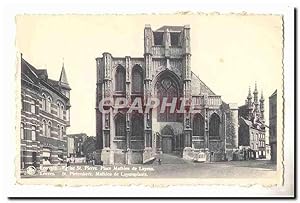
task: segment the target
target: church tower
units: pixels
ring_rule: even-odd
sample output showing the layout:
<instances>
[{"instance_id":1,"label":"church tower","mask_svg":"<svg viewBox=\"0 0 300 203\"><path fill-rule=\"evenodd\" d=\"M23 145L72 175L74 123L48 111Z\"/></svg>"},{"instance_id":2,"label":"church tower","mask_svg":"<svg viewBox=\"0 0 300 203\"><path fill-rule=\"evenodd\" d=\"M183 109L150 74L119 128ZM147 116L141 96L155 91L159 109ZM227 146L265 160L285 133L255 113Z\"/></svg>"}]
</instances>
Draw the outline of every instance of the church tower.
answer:
<instances>
[{"instance_id":1,"label":"church tower","mask_svg":"<svg viewBox=\"0 0 300 203\"><path fill-rule=\"evenodd\" d=\"M255 88L253 93L254 97L254 115L257 116L259 115L259 105L258 96L257 83L255 83Z\"/></svg>"},{"instance_id":2,"label":"church tower","mask_svg":"<svg viewBox=\"0 0 300 203\"><path fill-rule=\"evenodd\" d=\"M71 108L70 101L70 91L71 89L68 82L66 72L64 67L64 63L63 63L59 79L58 84L61 91L68 99L68 103L67 101L65 110L66 114L66 118L68 122L69 125L70 123L70 106Z\"/></svg>"},{"instance_id":3,"label":"church tower","mask_svg":"<svg viewBox=\"0 0 300 203\"><path fill-rule=\"evenodd\" d=\"M247 98L247 103L248 115L248 119L251 120L252 116L253 107L252 102L252 96L250 87L249 86L249 90Z\"/></svg>"},{"instance_id":4,"label":"church tower","mask_svg":"<svg viewBox=\"0 0 300 203\"><path fill-rule=\"evenodd\" d=\"M224 160L226 147L238 148L238 106L227 104L221 100L221 96L216 94L197 76L191 71L191 33L189 25L179 26L172 26L166 25L154 30L147 24L144 28L144 45L143 56L139 57L126 56L122 57L116 57L106 52L96 58L97 70L96 109L96 124L97 150L103 164L138 164L152 162L156 153L176 154L185 159L190 160L199 153L205 153L204 161L215 160ZM140 99L143 111L131 110L130 105ZM249 109L252 109L252 98L251 94ZM130 102L119 103L122 99ZM113 102L100 103L104 100ZM151 101L158 101L157 106ZM102 103L104 108L99 108Z\"/></svg>"},{"instance_id":5,"label":"church tower","mask_svg":"<svg viewBox=\"0 0 300 203\"><path fill-rule=\"evenodd\" d=\"M265 121L264 114L264 110L265 112L264 107L264 101L263 92L261 92L260 105L260 111L261 121L264 122Z\"/></svg>"},{"instance_id":6,"label":"church tower","mask_svg":"<svg viewBox=\"0 0 300 203\"><path fill-rule=\"evenodd\" d=\"M59 79L59 85L64 95L68 98L70 98L70 91L71 89L68 82L64 66L64 63L63 63Z\"/></svg>"}]
</instances>

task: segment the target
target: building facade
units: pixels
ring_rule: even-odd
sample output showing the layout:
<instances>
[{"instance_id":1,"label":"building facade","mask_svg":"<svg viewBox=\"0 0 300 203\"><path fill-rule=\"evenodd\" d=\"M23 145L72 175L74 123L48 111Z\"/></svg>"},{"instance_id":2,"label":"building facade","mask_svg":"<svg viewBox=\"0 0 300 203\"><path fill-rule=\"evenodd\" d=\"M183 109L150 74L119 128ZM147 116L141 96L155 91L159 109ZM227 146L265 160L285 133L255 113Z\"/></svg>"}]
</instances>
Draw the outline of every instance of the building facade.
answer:
<instances>
[{"instance_id":1,"label":"building facade","mask_svg":"<svg viewBox=\"0 0 300 203\"><path fill-rule=\"evenodd\" d=\"M234 104L227 104L195 75L191 70L191 52L190 29L189 25L183 26L165 26L153 31L150 25L146 25L144 29L144 57L113 57L112 54L106 52L96 59L97 68L96 109L96 122L97 148L104 164L124 164L145 163L153 158L159 152L163 153L176 154L186 159L192 160L200 153L205 153L207 161L222 160L226 159L226 153L238 147L238 106ZM144 109L149 109L145 112L129 111L130 105L139 97ZM160 101L167 97L164 107L165 112L161 113L163 102L156 108L152 108L146 101L150 100L157 97ZM185 101L184 105L188 112L178 113L167 104L175 103L177 110L181 104ZM99 102L110 97L114 101L104 104L105 113L100 111ZM116 100L122 98L129 102L121 107ZM197 113L188 111L192 104Z\"/></svg>"},{"instance_id":2,"label":"building facade","mask_svg":"<svg viewBox=\"0 0 300 203\"><path fill-rule=\"evenodd\" d=\"M277 160L277 90L275 90L275 91L269 98L269 141L271 149L271 160L275 162L276 164Z\"/></svg>"},{"instance_id":3,"label":"building facade","mask_svg":"<svg viewBox=\"0 0 300 203\"><path fill-rule=\"evenodd\" d=\"M21 54L21 102L22 106L21 113L20 135L21 143L21 153L20 155L21 169L24 169L30 166L40 167L40 165L58 164L62 162L65 162L67 154L67 147L66 130L70 125L69 113L70 109L70 89L67 79L64 67L62 67L60 77L58 81L48 78L47 71L46 69L37 69L25 60Z\"/></svg>"},{"instance_id":4,"label":"building facade","mask_svg":"<svg viewBox=\"0 0 300 203\"><path fill-rule=\"evenodd\" d=\"M74 138L70 137L67 137L67 157L75 157L76 151L75 149Z\"/></svg>"},{"instance_id":5,"label":"building facade","mask_svg":"<svg viewBox=\"0 0 300 203\"><path fill-rule=\"evenodd\" d=\"M244 105L239 107L239 113L238 111L239 121L239 146L245 147L249 147L249 149L247 157L254 159L259 158L266 158L266 143L265 130L264 107L264 99L262 93L259 100L258 97L257 85L255 83L255 89L253 93L253 102L250 87L249 89L249 93Z\"/></svg>"},{"instance_id":6,"label":"building facade","mask_svg":"<svg viewBox=\"0 0 300 203\"><path fill-rule=\"evenodd\" d=\"M82 157L84 156L83 149L83 144L87 138L87 135L84 133L79 133L77 134L69 134L67 135L69 143L68 144L68 151L70 151L71 152L67 155L70 157L70 156L75 157Z\"/></svg>"}]
</instances>

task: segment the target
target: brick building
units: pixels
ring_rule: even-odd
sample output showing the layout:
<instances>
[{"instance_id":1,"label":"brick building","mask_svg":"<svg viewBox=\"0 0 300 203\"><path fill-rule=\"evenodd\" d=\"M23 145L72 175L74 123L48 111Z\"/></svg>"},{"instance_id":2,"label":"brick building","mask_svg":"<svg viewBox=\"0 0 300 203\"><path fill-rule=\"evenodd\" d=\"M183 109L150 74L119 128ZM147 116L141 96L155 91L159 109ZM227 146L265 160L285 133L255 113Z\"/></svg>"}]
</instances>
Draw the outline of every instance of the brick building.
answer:
<instances>
[{"instance_id":1,"label":"brick building","mask_svg":"<svg viewBox=\"0 0 300 203\"><path fill-rule=\"evenodd\" d=\"M252 102L252 97L250 87L249 89L249 93L244 105L239 107L238 115L239 117L239 146L245 147L249 147L250 149L248 153L247 157L255 159L256 158L266 158L266 142L265 131L264 108L264 99L262 93L259 101L258 96L257 86L255 83L255 89L253 95L254 100Z\"/></svg>"},{"instance_id":2,"label":"brick building","mask_svg":"<svg viewBox=\"0 0 300 203\"><path fill-rule=\"evenodd\" d=\"M271 160L275 162L276 164L277 160L277 90L275 90L275 91L269 98L269 141L271 149Z\"/></svg>"},{"instance_id":3,"label":"brick building","mask_svg":"<svg viewBox=\"0 0 300 203\"><path fill-rule=\"evenodd\" d=\"M21 101L22 105L21 114L20 134L21 144L21 154L20 158L22 170L32 165L36 167L40 167L40 165L58 164L66 161L67 149L66 130L70 125L69 113L70 109L70 89L65 72L64 65L62 68L59 79L58 81L48 78L47 71L46 69L37 69L25 60L21 54Z\"/></svg>"},{"instance_id":4,"label":"brick building","mask_svg":"<svg viewBox=\"0 0 300 203\"><path fill-rule=\"evenodd\" d=\"M109 53L105 52L101 57L96 58L97 69L96 110L96 124L97 148L104 164L113 164L120 163L125 164L144 163L152 159L159 152L177 155L189 160L193 159L201 152L206 154L206 160L224 160L226 152L238 147L238 107L234 104L227 104L222 100L220 95L215 94L205 83L191 71L191 49L190 34L191 30L189 26L164 26L156 30L152 30L150 25L146 25L144 29L144 57L114 57ZM104 107L108 112L104 113L99 110L98 103L105 98L113 98L113 102L119 98L124 98L128 101L134 101L137 97L146 102L149 98L168 98L167 102L173 102L169 98L183 98L193 102L194 107L199 113L173 113L169 107L164 114L159 112L160 106L145 113L135 111L129 112L127 106L115 111L119 106L112 103L108 104ZM143 107L147 108L147 104L143 101Z\"/></svg>"}]
</instances>

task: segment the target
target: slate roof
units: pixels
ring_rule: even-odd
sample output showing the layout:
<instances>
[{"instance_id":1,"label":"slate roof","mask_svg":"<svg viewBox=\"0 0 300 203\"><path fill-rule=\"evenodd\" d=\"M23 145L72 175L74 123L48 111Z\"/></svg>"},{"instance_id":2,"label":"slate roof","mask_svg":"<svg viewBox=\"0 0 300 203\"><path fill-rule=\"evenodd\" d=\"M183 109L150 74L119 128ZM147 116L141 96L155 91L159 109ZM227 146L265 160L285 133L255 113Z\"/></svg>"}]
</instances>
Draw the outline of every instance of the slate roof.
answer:
<instances>
[{"instance_id":1,"label":"slate roof","mask_svg":"<svg viewBox=\"0 0 300 203\"><path fill-rule=\"evenodd\" d=\"M21 58L21 79L27 82L31 83L35 85L39 85L39 81L41 81L49 86L65 97L61 92L60 82L52 79L48 78L47 70L45 69L38 69L36 68L25 60L22 56Z\"/></svg>"},{"instance_id":2,"label":"slate roof","mask_svg":"<svg viewBox=\"0 0 300 203\"><path fill-rule=\"evenodd\" d=\"M195 73L191 72L192 76L191 81L192 85L191 83L192 88L193 86L192 91L192 95L195 96L205 93L207 93L209 95L217 95L201 80Z\"/></svg>"}]
</instances>

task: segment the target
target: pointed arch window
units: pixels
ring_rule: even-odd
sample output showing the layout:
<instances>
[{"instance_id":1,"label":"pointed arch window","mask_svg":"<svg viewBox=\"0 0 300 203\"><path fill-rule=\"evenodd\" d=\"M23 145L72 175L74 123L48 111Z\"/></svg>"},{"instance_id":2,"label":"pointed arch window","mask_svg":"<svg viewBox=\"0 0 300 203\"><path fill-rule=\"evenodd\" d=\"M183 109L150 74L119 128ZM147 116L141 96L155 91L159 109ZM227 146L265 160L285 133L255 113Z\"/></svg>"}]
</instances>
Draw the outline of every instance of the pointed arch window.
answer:
<instances>
[{"instance_id":1,"label":"pointed arch window","mask_svg":"<svg viewBox=\"0 0 300 203\"><path fill-rule=\"evenodd\" d=\"M51 108L52 98L49 96L48 95L47 102L47 111L46 109L47 112L51 113Z\"/></svg>"},{"instance_id":2,"label":"pointed arch window","mask_svg":"<svg viewBox=\"0 0 300 203\"><path fill-rule=\"evenodd\" d=\"M31 139L32 141L36 141L36 127L34 126L32 126L31 133Z\"/></svg>"},{"instance_id":3,"label":"pointed arch window","mask_svg":"<svg viewBox=\"0 0 300 203\"><path fill-rule=\"evenodd\" d=\"M144 123L143 114L134 112L132 115L132 120L131 118L132 122L132 136L134 137L138 137L136 138L142 139L144 134Z\"/></svg>"},{"instance_id":4,"label":"pointed arch window","mask_svg":"<svg viewBox=\"0 0 300 203\"><path fill-rule=\"evenodd\" d=\"M212 139L220 139L220 117L215 113L213 113L210 118L209 123L209 138Z\"/></svg>"},{"instance_id":5,"label":"pointed arch window","mask_svg":"<svg viewBox=\"0 0 300 203\"><path fill-rule=\"evenodd\" d=\"M51 135L52 123L50 122L48 122L47 131L47 137L50 137Z\"/></svg>"},{"instance_id":6,"label":"pointed arch window","mask_svg":"<svg viewBox=\"0 0 300 203\"><path fill-rule=\"evenodd\" d=\"M61 104L60 109L60 118L63 119L64 106L65 105Z\"/></svg>"},{"instance_id":7,"label":"pointed arch window","mask_svg":"<svg viewBox=\"0 0 300 203\"><path fill-rule=\"evenodd\" d=\"M121 114L118 114L116 117L115 121L115 125L116 139L120 139L122 140L126 135L126 120L125 115Z\"/></svg>"},{"instance_id":8,"label":"pointed arch window","mask_svg":"<svg viewBox=\"0 0 300 203\"><path fill-rule=\"evenodd\" d=\"M43 120L42 125L42 132L43 136L47 136L47 131L46 133L47 129L47 125L45 120Z\"/></svg>"},{"instance_id":9,"label":"pointed arch window","mask_svg":"<svg viewBox=\"0 0 300 203\"><path fill-rule=\"evenodd\" d=\"M59 133L59 139L61 139L62 140L64 136L64 127L63 126L59 127L58 125Z\"/></svg>"},{"instance_id":10,"label":"pointed arch window","mask_svg":"<svg viewBox=\"0 0 300 203\"><path fill-rule=\"evenodd\" d=\"M58 134L58 138L61 139L62 135L62 131L61 130L60 125L57 125Z\"/></svg>"},{"instance_id":11,"label":"pointed arch window","mask_svg":"<svg viewBox=\"0 0 300 203\"><path fill-rule=\"evenodd\" d=\"M60 107L60 103L58 102L57 102L57 114L60 119L61 115L60 113L61 113Z\"/></svg>"},{"instance_id":12,"label":"pointed arch window","mask_svg":"<svg viewBox=\"0 0 300 203\"><path fill-rule=\"evenodd\" d=\"M205 126L205 122L203 116L200 114L196 114L193 119L193 135L196 136L204 137Z\"/></svg>"},{"instance_id":13,"label":"pointed arch window","mask_svg":"<svg viewBox=\"0 0 300 203\"><path fill-rule=\"evenodd\" d=\"M143 92L143 72L141 67L137 65L133 67L132 74L132 93L138 94Z\"/></svg>"},{"instance_id":14,"label":"pointed arch window","mask_svg":"<svg viewBox=\"0 0 300 203\"><path fill-rule=\"evenodd\" d=\"M47 99L45 94L42 94L42 110L46 111L47 107L45 106L47 105L46 102L47 104Z\"/></svg>"},{"instance_id":15,"label":"pointed arch window","mask_svg":"<svg viewBox=\"0 0 300 203\"><path fill-rule=\"evenodd\" d=\"M57 114L60 119L63 119L64 106L61 102L57 102Z\"/></svg>"},{"instance_id":16,"label":"pointed arch window","mask_svg":"<svg viewBox=\"0 0 300 203\"><path fill-rule=\"evenodd\" d=\"M115 91L118 92L122 93L125 92L125 87L126 79L125 68L120 65L119 65L116 70L115 77Z\"/></svg>"},{"instance_id":17,"label":"pointed arch window","mask_svg":"<svg viewBox=\"0 0 300 203\"><path fill-rule=\"evenodd\" d=\"M36 101L32 101L30 105L31 111L31 113L35 114L36 112Z\"/></svg>"},{"instance_id":18,"label":"pointed arch window","mask_svg":"<svg viewBox=\"0 0 300 203\"><path fill-rule=\"evenodd\" d=\"M179 117L177 118L176 110L172 112L170 106L165 106L165 108L161 108L163 107L162 104L164 101L169 104L173 102L173 98L178 98L178 88L175 82L172 78L168 77L164 77L163 79L159 81L156 85L157 95L157 97L160 101L160 105L157 109L157 116L158 121L165 122L173 122L180 118Z\"/></svg>"}]
</instances>

